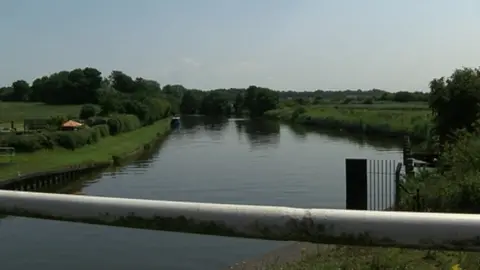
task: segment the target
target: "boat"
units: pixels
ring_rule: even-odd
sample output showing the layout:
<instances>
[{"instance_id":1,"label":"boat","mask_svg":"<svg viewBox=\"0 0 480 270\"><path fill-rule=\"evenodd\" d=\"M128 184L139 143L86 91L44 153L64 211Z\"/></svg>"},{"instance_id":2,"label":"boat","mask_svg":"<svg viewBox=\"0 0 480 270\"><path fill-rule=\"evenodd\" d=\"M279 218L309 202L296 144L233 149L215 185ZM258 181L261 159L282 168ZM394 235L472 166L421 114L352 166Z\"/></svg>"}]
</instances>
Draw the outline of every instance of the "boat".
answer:
<instances>
[{"instance_id":1,"label":"boat","mask_svg":"<svg viewBox=\"0 0 480 270\"><path fill-rule=\"evenodd\" d=\"M170 124L171 128L178 128L180 125L180 117L176 117L176 116L172 118Z\"/></svg>"}]
</instances>

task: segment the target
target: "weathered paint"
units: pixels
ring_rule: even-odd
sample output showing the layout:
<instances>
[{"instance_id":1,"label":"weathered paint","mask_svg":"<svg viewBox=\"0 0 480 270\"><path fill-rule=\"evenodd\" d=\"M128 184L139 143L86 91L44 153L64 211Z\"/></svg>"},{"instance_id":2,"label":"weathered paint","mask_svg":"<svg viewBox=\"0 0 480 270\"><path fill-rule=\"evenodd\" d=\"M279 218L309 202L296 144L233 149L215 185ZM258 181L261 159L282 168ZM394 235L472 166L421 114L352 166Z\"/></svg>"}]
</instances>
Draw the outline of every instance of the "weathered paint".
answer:
<instances>
[{"instance_id":1,"label":"weathered paint","mask_svg":"<svg viewBox=\"0 0 480 270\"><path fill-rule=\"evenodd\" d=\"M350 245L417 248L426 249L461 250L480 251L480 215L424 213L367 211L320 209L308 209L268 206L237 205L144 200L72 195L53 194L0 190L0 212L11 215L56 220L124 227L212 235L273 240Z\"/></svg>"}]
</instances>

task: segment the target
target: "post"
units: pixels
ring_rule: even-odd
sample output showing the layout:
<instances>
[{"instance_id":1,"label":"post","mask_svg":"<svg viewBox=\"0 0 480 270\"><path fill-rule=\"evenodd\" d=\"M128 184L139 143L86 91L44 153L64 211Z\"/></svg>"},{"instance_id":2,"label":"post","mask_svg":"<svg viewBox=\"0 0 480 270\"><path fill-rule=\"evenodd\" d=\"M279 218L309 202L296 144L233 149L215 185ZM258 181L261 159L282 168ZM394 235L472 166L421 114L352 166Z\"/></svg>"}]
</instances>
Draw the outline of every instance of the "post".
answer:
<instances>
[{"instance_id":1,"label":"post","mask_svg":"<svg viewBox=\"0 0 480 270\"><path fill-rule=\"evenodd\" d=\"M368 194L367 159L346 159L346 209L353 210L368 210Z\"/></svg>"},{"instance_id":2,"label":"post","mask_svg":"<svg viewBox=\"0 0 480 270\"><path fill-rule=\"evenodd\" d=\"M411 175L414 172L413 159L412 155L410 138L407 134L405 137L404 135L403 152L403 163L405 166L405 172L407 175Z\"/></svg>"},{"instance_id":3,"label":"post","mask_svg":"<svg viewBox=\"0 0 480 270\"><path fill-rule=\"evenodd\" d=\"M401 173L402 163L398 163L396 167L395 176L395 202L394 206L395 210L398 210L400 202L400 193L401 177Z\"/></svg>"}]
</instances>

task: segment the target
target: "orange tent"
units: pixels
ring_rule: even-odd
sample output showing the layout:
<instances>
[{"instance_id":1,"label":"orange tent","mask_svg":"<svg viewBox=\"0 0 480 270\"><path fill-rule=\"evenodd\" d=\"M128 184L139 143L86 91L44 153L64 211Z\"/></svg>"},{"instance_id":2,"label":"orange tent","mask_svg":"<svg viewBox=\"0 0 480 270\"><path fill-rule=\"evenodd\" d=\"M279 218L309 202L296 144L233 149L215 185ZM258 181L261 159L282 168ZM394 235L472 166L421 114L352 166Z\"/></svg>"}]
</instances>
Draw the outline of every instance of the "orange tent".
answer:
<instances>
[{"instance_id":1,"label":"orange tent","mask_svg":"<svg viewBox=\"0 0 480 270\"><path fill-rule=\"evenodd\" d=\"M64 127L73 128L77 127L82 126L82 124L72 120L70 120L66 122L61 126Z\"/></svg>"}]
</instances>

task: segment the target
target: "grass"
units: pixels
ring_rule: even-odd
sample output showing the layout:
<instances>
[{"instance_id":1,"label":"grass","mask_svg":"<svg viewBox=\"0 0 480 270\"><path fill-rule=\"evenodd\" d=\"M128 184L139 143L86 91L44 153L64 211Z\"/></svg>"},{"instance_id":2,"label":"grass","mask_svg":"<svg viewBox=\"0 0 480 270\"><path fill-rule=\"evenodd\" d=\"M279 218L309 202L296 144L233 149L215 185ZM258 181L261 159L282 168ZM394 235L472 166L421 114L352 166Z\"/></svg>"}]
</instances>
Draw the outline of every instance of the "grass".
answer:
<instances>
[{"instance_id":1,"label":"grass","mask_svg":"<svg viewBox=\"0 0 480 270\"><path fill-rule=\"evenodd\" d=\"M423 139L427 137L431 121L429 111L424 109L415 110L399 109L401 108L393 109L391 104L384 104L375 106L358 104L358 107L351 107L355 105L312 105L300 107L284 107L279 109L266 112L267 116L286 121L292 121L301 124L305 124L327 128L344 129L361 133L370 133L376 135L400 135L409 134L414 138Z\"/></svg>"},{"instance_id":2,"label":"grass","mask_svg":"<svg viewBox=\"0 0 480 270\"><path fill-rule=\"evenodd\" d=\"M348 108L357 109L363 109L384 110L425 110L425 111L429 110L427 103L417 102L400 103L390 102L383 102L379 103L377 102L373 104L352 103L348 104L321 104L321 106L326 107Z\"/></svg>"},{"instance_id":3,"label":"grass","mask_svg":"<svg viewBox=\"0 0 480 270\"><path fill-rule=\"evenodd\" d=\"M19 173L23 174L51 170L69 166L81 164L89 162L107 162L112 160L112 156L130 153L134 151L155 139L159 133L164 134L170 129L170 123L169 119L164 119L159 121L152 125L144 127L134 131L104 138L96 144L89 145L73 151L60 148L30 153L18 153L13 159L12 165L4 165L0 172L0 180L17 176Z\"/></svg>"},{"instance_id":4,"label":"grass","mask_svg":"<svg viewBox=\"0 0 480 270\"><path fill-rule=\"evenodd\" d=\"M22 123L23 120L27 118L48 118L56 116L78 116L80 110L83 105L48 105L41 103L12 102L11 102L0 102L0 123L8 122L6 123L8 126L10 121L13 121L17 123Z\"/></svg>"},{"instance_id":5,"label":"grass","mask_svg":"<svg viewBox=\"0 0 480 270\"><path fill-rule=\"evenodd\" d=\"M300 261L284 264L270 265L265 269L274 270L336 270L340 269L351 270L382 270L386 269L395 270L403 270L407 269L420 270L455 269L454 266L457 265L462 269L480 269L480 258L479 253L454 252L413 250L394 248L375 248L338 246L324 251L320 251L316 254L308 255L304 256Z\"/></svg>"}]
</instances>

